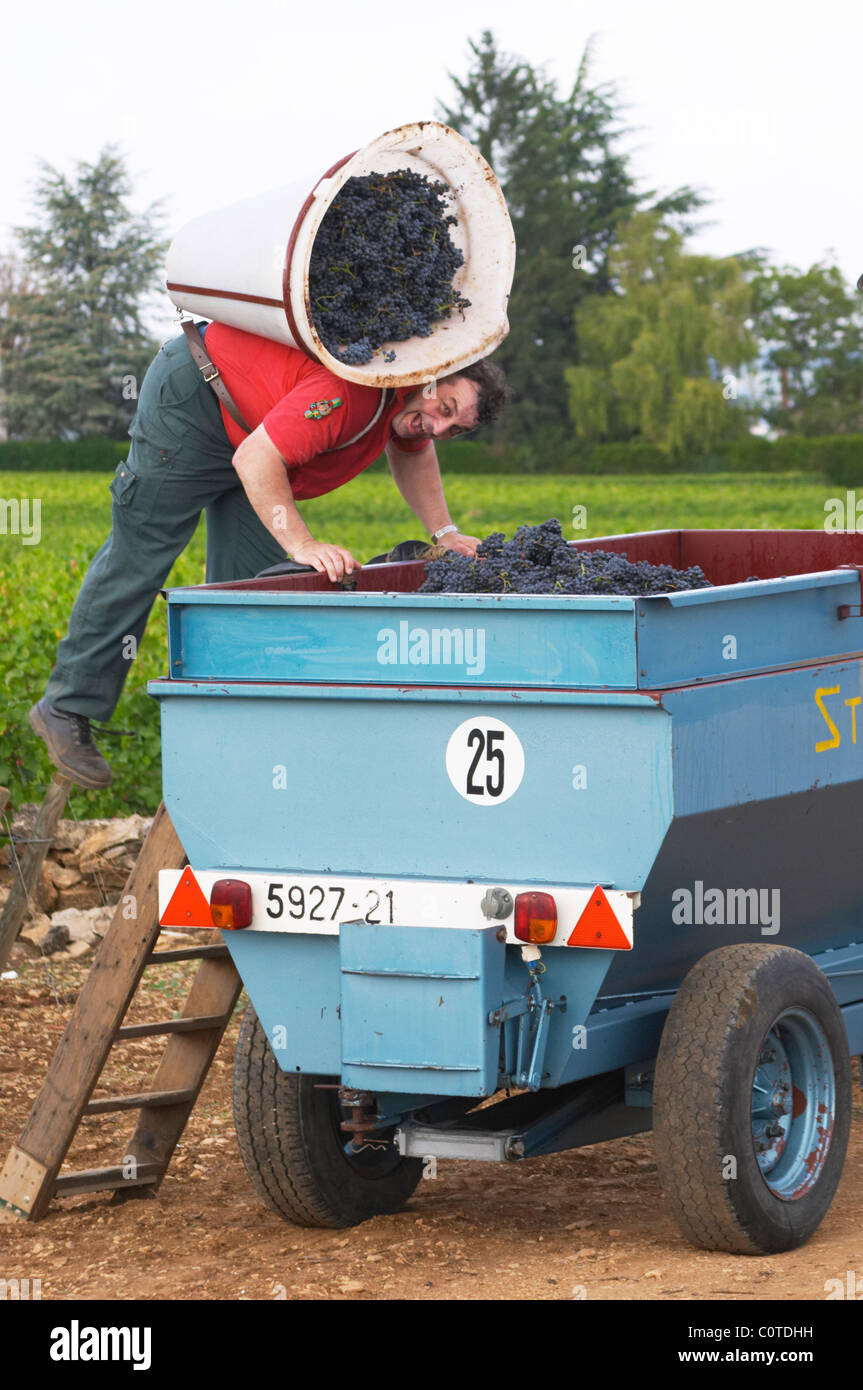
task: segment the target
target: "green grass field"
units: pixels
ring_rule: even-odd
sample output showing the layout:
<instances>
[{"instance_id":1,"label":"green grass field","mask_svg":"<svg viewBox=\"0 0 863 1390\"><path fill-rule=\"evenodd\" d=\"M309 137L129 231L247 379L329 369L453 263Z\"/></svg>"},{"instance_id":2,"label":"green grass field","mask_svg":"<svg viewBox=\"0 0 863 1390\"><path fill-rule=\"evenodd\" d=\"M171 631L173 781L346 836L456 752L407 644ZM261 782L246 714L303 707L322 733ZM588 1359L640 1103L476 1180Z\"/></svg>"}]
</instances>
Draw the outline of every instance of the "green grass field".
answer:
<instances>
[{"instance_id":1,"label":"green grass field","mask_svg":"<svg viewBox=\"0 0 863 1390\"><path fill-rule=\"evenodd\" d=\"M41 541L27 546L19 536L0 534L0 783L11 787L14 803L40 797L52 768L25 718L30 705L40 697L87 565L109 532L110 520L109 474L7 473L0 488L4 497L41 498ZM789 474L724 474L602 478L545 475L525 477L461 474L445 480L451 514L466 532L481 536L557 517L574 538L666 527L822 527L830 488L821 477ZM161 797L158 707L146 694L146 681L165 672L167 665L164 605L158 600L111 726L137 730L135 739L104 739L102 746L114 770L114 784L106 793L76 791L73 808L79 817L154 811ZM302 513L316 537L348 546L361 562L387 550L398 540L421 536L421 528L386 475L364 475L330 496L301 504ZM173 585L204 582L205 533L203 523L167 581ZM574 506L587 507L587 528L571 530Z\"/></svg>"}]
</instances>

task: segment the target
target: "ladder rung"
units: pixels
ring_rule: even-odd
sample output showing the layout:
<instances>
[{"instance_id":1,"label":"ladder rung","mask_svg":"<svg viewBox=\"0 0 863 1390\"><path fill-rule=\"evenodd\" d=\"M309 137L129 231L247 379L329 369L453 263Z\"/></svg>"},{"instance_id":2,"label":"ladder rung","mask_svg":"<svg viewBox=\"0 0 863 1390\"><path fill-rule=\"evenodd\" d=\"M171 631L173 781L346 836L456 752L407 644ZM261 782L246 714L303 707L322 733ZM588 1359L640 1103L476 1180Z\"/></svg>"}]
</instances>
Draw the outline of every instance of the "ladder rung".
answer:
<instances>
[{"instance_id":1,"label":"ladder rung","mask_svg":"<svg viewBox=\"0 0 863 1390\"><path fill-rule=\"evenodd\" d=\"M153 951L147 958L145 965L159 964L192 959L210 959L228 956L228 949L223 945Z\"/></svg>"},{"instance_id":2,"label":"ladder rung","mask_svg":"<svg viewBox=\"0 0 863 1390\"><path fill-rule=\"evenodd\" d=\"M62 1175L55 1179L54 1188L54 1195L65 1195L84 1192L145 1186L156 1182L164 1171L164 1166L155 1162L137 1164L136 1175L133 1179L124 1175L124 1167L118 1166L80 1171Z\"/></svg>"},{"instance_id":3,"label":"ladder rung","mask_svg":"<svg viewBox=\"0 0 863 1390\"><path fill-rule=\"evenodd\" d=\"M126 1096L98 1099L87 1104L84 1110L85 1114L107 1113L145 1107L163 1107L195 1101L197 1093L195 1089L184 1089L158 1092L142 1092Z\"/></svg>"},{"instance_id":4,"label":"ladder rung","mask_svg":"<svg viewBox=\"0 0 863 1390\"><path fill-rule=\"evenodd\" d=\"M226 1020L224 1015L211 1015L209 1016L193 1016L159 1022L137 1024L120 1027L115 1034L115 1040L146 1037L158 1035L200 1031L223 1026Z\"/></svg>"}]
</instances>

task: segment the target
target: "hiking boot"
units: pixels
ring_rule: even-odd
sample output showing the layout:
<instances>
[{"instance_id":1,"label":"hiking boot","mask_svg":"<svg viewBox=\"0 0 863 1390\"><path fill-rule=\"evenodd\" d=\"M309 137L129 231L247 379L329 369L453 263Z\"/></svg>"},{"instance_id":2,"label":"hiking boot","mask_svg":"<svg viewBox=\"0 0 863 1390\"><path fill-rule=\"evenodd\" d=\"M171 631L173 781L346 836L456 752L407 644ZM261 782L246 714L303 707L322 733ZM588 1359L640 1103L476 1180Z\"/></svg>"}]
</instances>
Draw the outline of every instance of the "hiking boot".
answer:
<instances>
[{"instance_id":1,"label":"hiking boot","mask_svg":"<svg viewBox=\"0 0 863 1390\"><path fill-rule=\"evenodd\" d=\"M65 775L85 788L98 789L107 787L112 780L110 767L94 744L89 719L82 715L57 711L44 697L29 711L29 721L35 733L45 741L52 763Z\"/></svg>"}]
</instances>

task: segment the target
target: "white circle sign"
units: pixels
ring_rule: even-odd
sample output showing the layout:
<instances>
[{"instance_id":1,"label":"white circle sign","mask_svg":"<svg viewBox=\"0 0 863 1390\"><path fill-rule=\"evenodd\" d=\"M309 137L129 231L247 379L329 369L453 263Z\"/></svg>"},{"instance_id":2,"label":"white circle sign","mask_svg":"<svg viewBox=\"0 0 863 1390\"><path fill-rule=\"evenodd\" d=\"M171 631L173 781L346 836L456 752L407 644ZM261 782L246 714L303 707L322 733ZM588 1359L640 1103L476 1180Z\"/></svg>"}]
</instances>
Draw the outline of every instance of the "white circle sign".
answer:
<instances>
[{"instance_id":1,"label":"white circle sign","mask_svg":"<svg viewBox=\"0 0 863 1390\"><path fill-rule=\"evenodd\" d=\"M450 781L458 793L473 804L491 806L499 805L509 799L520 786L524 773L525 762L522 744L512 728L500 720L485 716L477 716L461 723L450 737L446 751L446 768Z\"/></svg>"}]
</instances>

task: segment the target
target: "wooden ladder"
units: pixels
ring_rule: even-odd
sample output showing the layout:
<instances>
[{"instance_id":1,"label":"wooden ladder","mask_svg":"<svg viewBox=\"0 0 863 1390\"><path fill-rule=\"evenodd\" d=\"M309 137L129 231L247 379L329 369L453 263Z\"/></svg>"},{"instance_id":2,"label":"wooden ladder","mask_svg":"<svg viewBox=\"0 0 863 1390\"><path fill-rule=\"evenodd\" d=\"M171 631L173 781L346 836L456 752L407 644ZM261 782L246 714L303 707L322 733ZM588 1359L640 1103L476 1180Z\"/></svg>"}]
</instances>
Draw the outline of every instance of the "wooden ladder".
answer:
<instances>
[{"instance_id":1,"label":"wooden ladder","mask_svg":"<svg viewBox=\"0 0 863 1390\"><path fill-rule=\"evenodd\" d=\"M159 932L158 870L184 867L187 859L163 803L158 811L103 938L17 1145L13 1146L0 1173L0 1221L41 1219L54 1196L106 1190L135 1196L158 1188L193 1108L243 986L225 945L154 951ZM109 1113L137 1108L139 1120L120 1165L59 1175L60 1169L83 1116ZM123 1020L146 966L190 959L201 961L179 1019L123 1026ZM90 1100L114 1042L162 1034L169 1035L150 1090L130 1095Z\"/></svg>"}]
</instances>

